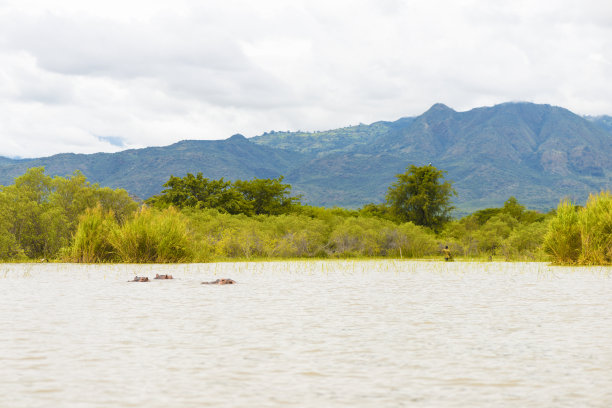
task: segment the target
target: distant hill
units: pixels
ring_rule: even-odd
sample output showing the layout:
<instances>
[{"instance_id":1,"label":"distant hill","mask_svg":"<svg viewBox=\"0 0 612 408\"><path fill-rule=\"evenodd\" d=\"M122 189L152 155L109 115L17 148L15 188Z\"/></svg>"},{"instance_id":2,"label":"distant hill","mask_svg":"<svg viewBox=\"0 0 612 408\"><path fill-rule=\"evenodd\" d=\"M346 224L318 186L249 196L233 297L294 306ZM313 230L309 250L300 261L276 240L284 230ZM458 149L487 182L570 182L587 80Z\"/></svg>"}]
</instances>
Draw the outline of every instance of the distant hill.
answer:
<instances>
[{"instance_id":1,"label":"distant hill","mask_svg":"<svg viewBox=\"0 0 612 408\"><path fill-rule=\"evenodd\" d=\"M366 125L315 134L284 134L279 138L273 133L252 139L256 143L300 151L305 143L299 141L300 137L304 140L330 138L332 146L342 146L342 141L348 142L355 133L369 134L363 143L344 144L343 149L318 150L318 156L291 172L286 179L309 193L314 201L326 205L332 205L342 200L343 205L358 206L366 202L379 202L396 174L403 171L410 164L423 165L431 162L434 166L448 171L448 179L453 180L459 195L455 201L460 208L468 211L489 206L499 205L511 195L533 208L546 209L556 206L560 198L567 196L582 201L589 192L611 187L612 163L612 131L607 131L601 122L587 120L563 108L527 103L508 103L491 107L479 108L464 112L457 112L442 104L437 104L417 118L406 118L392 123L379 122L369 126L376 127L376 132L367 132Z\"/></svg>"},{"instance_id":2,"label":"distant hill","mask_svg":"<svg viewBox=\"0 0 612 408\"><path fill-rule=\"evenodd\" d=\"M242 135L235 135L226 140L218 141L183 141L169 146L128 150L116 153L78 154L60 154L49 157L36 159L12 160L3 158L0 162L0 184L11 184L14 177L21 175L30 167L45 166L48 174L57 175L67 175L78 169L82 171L90 181L114 188L124 188L136 197L144 199L158 193L163 189L162 185L169 179L170 175L183 176L188 172L196 173L200 171L207 177L213 179L225 178L230 179L271 178L284 174L287 168L301 163L302 155L292 152L258 145L251 142Z\"/></svg>"},{"instance_id":3,"label":"distant hill","mask_svg":"<svg viewBox=\"0 0 612 408\"><path fill-rule=\"evenodd\" d=\"M242 179L285 176L285 181L292 184L294 192L303 194L303 201L314 205L358 207L370 202L382 202L387 188L407 166L431 163L438 168L446 170L458 193L455 204L463 212L500 205L512 194L529 207L543 210L555 207L560 198L568 196L583 202L588 193L612 188L612 121L610 117L581 117L563 108L529 103L508 103L459 113L442 104L436 104L421 116L312 133L298 132L271 132L249 139L236 135L224 141L183 141L170 146L132 150L111 154L76 155L64 154L39 159L17 160L0 158L0 184L10 184L15 176L23 173L29 167L44 165L49 173L65 175L79 168L91 181L114 187L123 187L142 199L158 193L170 175L180 176L200 171L210 178Z\"/></svg>"},{"instance_id":4,"label":"distant hill","mask_svg":"<svg viewBox=\"0 0 612 408\"><path fill-rule=\"evenodd\" d=\"M611 132L612 132L612 116L603 115L601 116L585 116L585 118L600 127L606 131Z\"/></svg>"}]
</instances>

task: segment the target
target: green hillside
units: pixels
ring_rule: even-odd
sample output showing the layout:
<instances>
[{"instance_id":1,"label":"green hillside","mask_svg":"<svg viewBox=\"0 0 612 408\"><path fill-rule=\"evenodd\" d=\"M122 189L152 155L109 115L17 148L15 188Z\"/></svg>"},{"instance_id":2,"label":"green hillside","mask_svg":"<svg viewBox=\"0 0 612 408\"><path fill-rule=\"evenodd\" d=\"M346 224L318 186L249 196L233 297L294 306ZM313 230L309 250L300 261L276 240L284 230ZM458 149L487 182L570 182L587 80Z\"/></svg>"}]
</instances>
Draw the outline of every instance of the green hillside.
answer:
<instances>
[{"instance_id":1,"label":"green hillside","mask_svg":"<svg viewBox=\"0 0 612 408\"><path fill-rule=\"evenodd\" d=\"M80 154L62 154L40 159L12 160L0 160L0 184L11 184L13 178L24 173L28 167L45 166L49 175L67 175L78 169L91 181L114 188L124 188L137 197L144 199L160 192L170 175L183 176L188 172L195 173L202 170L208 178L218 179L222 178L231 179L270 178L285 174L287 169L300 164L303 155L258 145L250 142L243 135L235 135L228 139L221 141L184 141L168 146L129 150L116 153Z\"/></svg>"},{"instance_id":2,"label":"green hillside","mask_svg":"<svg viewBox=\"0 0 612 408\"><path fill-rule=\"evenodd\" d=\"M568 196L582 202L590 192L610 187L612 168L612 132L608 132L601 126L576 115L563 108L525 103L510 103L459 113L439 103L419 117L404 119L391 123L377 123L376 137L371 137L368 143L347 144L341 152L331 150L304 164L289 174L286 180L308 192L310 200L326 205L336 204L341 196L342 204L350 207L359 206L366 202L379 202L395 175L411 164L423 165L432 162L436 167L448 170L448 178L454 181L459 196L456 200L457 206L467 211L490 206L498 206L512 194L533 208L546 209L554 207L560 198ZM318 134L295 134L278 139L268 135L252 139L257 143L291 149L290 138L306 140L318 137L330 137L326 131ZM335 131L334 138L348 140L357 128L346 128L343 135ZM299 151L304 142L295 141L293 149Z\"/></svg>"},{"instance_id":3,"label":"green hillside","mask_svg":"<svg viewBox=\"0 0 612 408\"><path fill-rule=\"evenodd\" d=\"M510 195L529 207L542 210L555 207L560 198L568 196L582 203L589 193L612 188L612 134L610 117L585 118L559 107L526 103L508 103L459 113L442 104L436 104L421 116L312 133L300 132L271 132L249 139L236 135L224 141L184 141L168 146L124 151L119 153L86 155L64 154L39 159L15 160L0 158L0 184L10 184L15 176L23 174L28 167L45 166L50 175L65 175L79 169L92 181L105 186L125 188L131 193L143 199L158 193L169 176L201 172L208 178L243 179L285 176L285 181L292 184L294 193L302 194L304 202L316 205L356 208L370 202L381 202L388 187L407 166L431 163L438 168L446 170L458 193L455 204L462 212L501 205Z\"/></svg>"}]
</instances>

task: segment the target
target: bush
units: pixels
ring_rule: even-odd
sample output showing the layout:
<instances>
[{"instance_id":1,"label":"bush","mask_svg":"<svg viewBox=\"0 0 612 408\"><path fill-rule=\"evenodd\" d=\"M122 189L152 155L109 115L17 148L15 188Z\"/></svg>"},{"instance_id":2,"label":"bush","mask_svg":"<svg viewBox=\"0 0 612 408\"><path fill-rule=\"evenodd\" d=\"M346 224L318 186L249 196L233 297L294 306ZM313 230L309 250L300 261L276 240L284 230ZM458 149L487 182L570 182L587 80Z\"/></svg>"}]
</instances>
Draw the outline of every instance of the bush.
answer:
<instances>
[{"instance_id":1,"label":"bush","mask_svg":"<svg viewBox=\"0 0 612 408\"><path fill-rule=\"evenodd\" d=\"M109 238L116 253L121 261L132 263L162 263L185 262L192 260L193 254L188 233L186 218L173 207L160 211L143 207L130 219L125 222L123 226L112 231Z\"/></svg>"},{"instance_id":2,"label":"bush","mask_svg":"<svg viewBox=\"0 0 612 408\"><path fill-rule=\"evenodd\" d=\"M554 263L564 263L571 264L576 263L581 251L581 243L580 228L578 222L578 212L570 200L564 200L558 205L556 217L552 219L549 225L548 231L545 236L543 246L545 251L551 255Z\"/></svg>"},{"instance_id":3,"label":"bush","mask_svg":"<svg viewBox=\"0 0 612 408\"><path fill-rule=\"evenodd\" d=\"M330 236L329 241L334 255L339 256L380 256L384 249L383 245L384 241L383 227L387 222L379 219L350 217L334 228Z\"/></svg>"},{"instance_id":4,"label":"bush","mask_svg":"<svg viewBox=\"0 0 612 408\"><path fill-rule=\"evenodd\" d=\"M325 252L326 242L329 236L329 226L321 220L297 215L284 215L276 217L268 217L262 222L268 234L268 243L266 247L266 255L273 257L277 256L284 257L305 257L326 256Z\"/></svg>"},{"instance_id":5,"label":"bush","mask_svg":"<svg viewBox=\"0 0 612 408\"><path fill-rule=\"evenodd\" d=\"M228 229L224 230L222 238L218 242L216 248L219 255L227 257L243 257L248 259L252 257L265 256L264 244L266 240L262 231L253 224L249 223L237 229Z\"/></svg>"},{"instance_id":6,"label":"bush","mask_svg":"<svg viewBox=\"0 0 612 408\"><path fill-rule=\"evenodd\" d=\"M552 256L555 263L592 265L597 264L603 265L612 263L612 196L609 191L603 191L596 195L591 194L584 208L578 209L567 200L560 203L556 217L550 222L548 231L545 237L543 248Z\"/></svg>"},{"instance_id":7,"label":"bush","mask_svg":"<svg viewBox=\"0 0 612 408\"><path fill-rule=\"evenodd\" d=\"M498 254L506 257L506 259L520 259L535 260L544 258L541 248L542 243L548 227L547 222L535 222L525 225L520 225L513 230L510 235L502 244L498 250Z\"/></svg>"},{"instance_id":8,"label":"bush","mask_svg":"<svg viewBox=\"0 0 612 408\"><path fill-rule=\"evenodd\" d=\"M113 246L110 241L111 236L118 228L113 211L104 211L99 204L95 209L87 209L80 219L69 254L69 260L77 262L91 263L98 262L108 262L117 260L117 255Z\"/></svg>"},{"instance_id":9,"label":"bush","mask_svg":"<svg viewBox=\"0 0 612 408\"><path fill-rule=\"evenodd\" d=\"M438 243L433 233L427 229L410 223L404 223L397 228L399 241L398 242L401 256L414 257L419 257L436 254L438 249Z\"/></svg>"},{"instance_id":10,"label":"bush","mask_svg":"<svg viewBox=\"0 0 612 408\"><path fill-rule=\"evenodd\" d=\"M20 257L25 257L14 235L1 225L0 226L0 260L14 259Z\"/></svg>"},{"instance_id":11,"label":"bush","mask_svg":"<svg viewBox=\"0 0 612 408\"><path fill-rule=\"evenodd\" d=\"M608 192L602 192L597 195L590 195L585 207L578 214L578 220L581 239L581 253L579 259L579 263L584 264L610 264L612 261L612 195Z\"/></svg>"}]
</instances>

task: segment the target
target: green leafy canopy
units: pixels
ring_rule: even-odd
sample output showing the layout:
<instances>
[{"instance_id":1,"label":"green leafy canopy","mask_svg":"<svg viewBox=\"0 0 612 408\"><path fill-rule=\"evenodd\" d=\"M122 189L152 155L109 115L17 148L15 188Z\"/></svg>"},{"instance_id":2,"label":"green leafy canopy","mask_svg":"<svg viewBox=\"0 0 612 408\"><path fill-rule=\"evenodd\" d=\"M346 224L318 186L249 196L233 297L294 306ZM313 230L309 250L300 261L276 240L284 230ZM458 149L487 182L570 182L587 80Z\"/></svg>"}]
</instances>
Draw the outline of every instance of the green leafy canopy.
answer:
<instances>
[{"instance_id":1,"label":"green leafy canopy","mask_svg":"<svg viewBox=\"0 0 612 408\"><path fill-rule=\"evenodd\" d=\"M400 222L412 222L417 225L426 226L438 231L445 222L450 220L450 213L452 209L450 198L456 194L450 181L443 181L443 175L447 172L437 169L431 165L417 167L412 164L405 173L396 175L397 181L390 186L386 195L387 204Z\"/></svg>"}]
</instances>

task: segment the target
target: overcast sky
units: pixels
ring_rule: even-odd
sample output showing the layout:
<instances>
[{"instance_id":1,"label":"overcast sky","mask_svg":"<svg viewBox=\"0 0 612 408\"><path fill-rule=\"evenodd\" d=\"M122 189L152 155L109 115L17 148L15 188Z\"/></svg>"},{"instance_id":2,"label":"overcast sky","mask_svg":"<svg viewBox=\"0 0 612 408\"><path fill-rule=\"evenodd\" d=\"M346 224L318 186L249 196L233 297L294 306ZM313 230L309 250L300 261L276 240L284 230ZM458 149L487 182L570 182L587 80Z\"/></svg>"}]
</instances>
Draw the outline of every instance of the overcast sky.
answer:
<instances>
[{"instance_id":1,"label":"overcast sky","mask_svg":"<svg viewBox=\"0 0 612 408\"><path fill-rule=\"evenodd\" d=\"M471 0L295 0L221 1L211 0L0 0L0 156L37 157L63 152L88 153L167 144L186 139L224 139L238 132L250 137L271 130L321 130L421 114L438 101L459 111L510 101L526 101L563 106L579 114L612 114L612 2L587 0Z\"/></svg>"}]
</instances>

